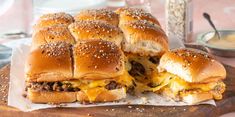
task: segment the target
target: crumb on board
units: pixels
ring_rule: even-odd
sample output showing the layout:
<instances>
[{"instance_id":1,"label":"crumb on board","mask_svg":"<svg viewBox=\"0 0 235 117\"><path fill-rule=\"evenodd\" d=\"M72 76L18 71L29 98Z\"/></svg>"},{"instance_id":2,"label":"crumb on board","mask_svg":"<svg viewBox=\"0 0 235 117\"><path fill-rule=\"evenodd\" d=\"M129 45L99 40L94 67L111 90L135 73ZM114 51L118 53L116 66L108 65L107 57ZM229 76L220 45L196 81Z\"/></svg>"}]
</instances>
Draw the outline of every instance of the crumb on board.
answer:
<instances>
[{"instance_id":1,"label":"crumb on board","mask_svg":"<svg viewBox=\"0 0 235 117\"><path fill-rule=\"evenodd\" d=\"M8 74L7 75L4 71L4 73L1 73L0 78L0 85L1 83L0 88L0 98L1 102L2 102L6 103L7 101L7 100L8 94L7 96L8 92L8 88L9 84L8 86L9 82L9 77L7 76Z\"/></svg>"}]
</instances>

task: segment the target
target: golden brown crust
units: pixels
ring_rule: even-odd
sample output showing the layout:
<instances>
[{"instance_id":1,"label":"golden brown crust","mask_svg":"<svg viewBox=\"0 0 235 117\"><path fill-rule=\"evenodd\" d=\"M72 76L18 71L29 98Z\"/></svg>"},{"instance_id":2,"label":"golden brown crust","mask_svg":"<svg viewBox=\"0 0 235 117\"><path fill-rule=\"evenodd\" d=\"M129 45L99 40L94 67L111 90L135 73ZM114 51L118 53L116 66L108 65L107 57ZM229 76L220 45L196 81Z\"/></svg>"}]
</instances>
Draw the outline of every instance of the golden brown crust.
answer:
<instances>
[{"instance_id":1,"label":"golden brown crust","mask_svg":"<svg viewBox=\"0 0 235 117\"><path fill-rule=\"evenodd\" d=\"M74 54L74 77L77 78L94 79L92 80L98 79L113 78L123 74L124 68L124 55L120 48L114 44L114 43L102 40L89 40L85 41L79 42L74 46L73 56Z\"/></svg>"},{"instance_id":2,"label":"golden brown crust","mask_svg":"<svg viewBox=\"0 0 235 117\"><path fill-rule=\"evenodd\" d=\"M91 9L89 10L84 10L78 13L78 14L74 16L74 18L76 21L83 20L99 20L104 21L112 25L117 26L118 26L119 21L119 17L118 14L117 14L111 10L105 9Z\"/></svg>"},{"instance_id":3,"label":"golden brown crust","mask_svg":"<svg viewBox=\"0 0 235 117\"><path fill-rule=\"evenodd\" d=\"M213 99L213 95L211 93L207 92L200 92L202 93L188 94L182 97L182 100L187 103L190 104L195 104L205 101Z\"/></svg>"},{"instance_id":4,"label":"golden brown crust","mask_svg":"<svg viewBox=\"0 0 235 117\"><path fill-rule=\"evenodd\" d=\"M226 73L225 69L222 64L212 58L205 53L203 53L197 50L187 49L177 49L172 51L171 51L164 54L160 60L159 68L161 68L173 74L177 75L183 79L188 82L203 83L222 80L226 77Z\"/></svg>"},{"instance_id":5,"label":"golden brown crust","mask_svg":"<svg viewBox=\"0 0 235 117\"><path fill-rule=\"evenodd\" d=\"M157 56L162 54L167 51L168 51L168 39L164 31L160 28L153 25L148 22L141 20L140 21L136 21L128 22L122 25L121 28L124 33L125 39L123 45L124 51L127 52L128 52L150 56Z\"/></svg>"},{"instance_id":6,"label":"golden brown crust","mask_svg":"<svg viewBox=\"0 0 235 117\"><path fill-rule=\"evenodd\" d=\"M58 42L60 41L69 43L74 45L75 41L73 37L68 29L69 28L65 25L53 25L55 26L51 26L38 29L40 30L34 31L32 38L32 48L36 48L40 46L41 45L48 43L54 42Z\"/></svg>"},{"instance_id":7,"label":"golden brown crust","mask_svg":"<svg viewBox=\"0 0 235 117\"><path fill-rule=\"evenodd\" d=\"M124 88L120 88L122 89L107 90L102 92L97 96L93 102L108 102L118 100L125 98L126 98L126 92ZM81 102L90 102L89 98L88 97L83 91L79 91L77 94L77 100Z\"/></svg>"},{"instance_id":8,"label":"golden brown crust","mask_svg":"<svg viewBox=\"0 0 235 117\"><path fill-rule=\"evenodd\" d=\"M176 101L182 101L187 103L188 104L197 104L201 102L213 99L213 95L209 92L192 92L194 91L185 93L182 95L176 95L167 88L166 88L162 90L161 93L164 96L172 99Z\"/></svg>"},{"instance_id":9,"label":"golden brown crust","mask_svg":"<svg viewBox=\"0 0 235 117\"><path fill-rule=\"evenodd\" d=\"M81 102L107 102L114 101L122 99L126 97L126 92L124 88L120 88L120 89L109 90L103 91L96 97L94 101L90 101L88 97L83 91L75 92L45 92L47 91L41 92L35 91L28 89L27 96L27 97L31 102L36 103L56 103L54 104L66 103L78 101Z\"/></svg>"},{"instance_id":10,"label":"golden brown crust","mask_svg":"<svg viewBox=\"0 0 235 117\"><path fill-rule=\"evenodd\" d=\"M31 81L36 82L34 81L41 82L48 81L52 82L55 81L59 81L68 80L73 78L72 66L71 49L71 45L67 43L63 42L57 42L53 43L50 43L43 45L36 49L31 52L28 57L25 69L27 71L25 71L27 79L27 81Z\"/></svg>"},{"instance_id":11,"label":"golden brown crust","mask_svg":"<svg viewBox=\"0 0 235 117\"><path fill-rule=\"evenodd\" d=\"M67 25L67 26L73 22L74 22L74 21L73 17L69 14L67 14L63 12L58 12L60 13L51 13L45 14L40 17L36 23L34 27L35 30L37 30L41 28L50 26L55 25L62 24Z\"/></svg>"},{"instance_id":12,"label":"golden brown crust","mask_svg":"<svg viewBox=\"0 0 235 117\"><path fill-rule=\"evenodd\" d=\"M153 16L149 13L148 13L141 9L137 8L120 8L116 10L116 13L119 14L120 19L119 24L121 24L131 21L144 20L152 23L157 26L161 27L159 21Z\"/></svg>"},{"instance_id":13,"label":"golden brown crust","mask_svg":"<svg viewBox=\"0 0 235 117\"><path fill-rule=\"evenodd\" d=\"M73 36L75 37L76 41L83 40L100 39L114 42L116 45L120 46L121 43L123 39L123 34L120 29L112 25L110 25L104 22L98 21L77 21L73 23L69 26L69 29Z\"/></svg>"},{"instance_id":14,"label":"golden brown crust","mask_svg":"<svg viewBox=\"0 0 235 117\"><path fill-rule=\"evenodd\" d=\"M36 103L53 103L57 104L62 103L75 102L77 100L76 95L77 97L77 92L42 92L34 91L29 89L27 93L27 97L31 102Z\"/></svg>"}]
</instances>

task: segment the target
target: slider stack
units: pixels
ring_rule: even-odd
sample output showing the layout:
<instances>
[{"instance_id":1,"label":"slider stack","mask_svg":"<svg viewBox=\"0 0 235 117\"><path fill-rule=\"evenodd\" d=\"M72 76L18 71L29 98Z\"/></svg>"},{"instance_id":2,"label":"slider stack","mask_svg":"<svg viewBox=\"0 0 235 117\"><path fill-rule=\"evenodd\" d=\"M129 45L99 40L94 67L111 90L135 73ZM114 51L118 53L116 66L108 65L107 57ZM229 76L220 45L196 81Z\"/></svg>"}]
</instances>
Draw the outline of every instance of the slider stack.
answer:
<instances>
[{"instance_id":1,"label":"slider stack","mask_svg":"<svg viewBox=\"0 0 235 117\"><path fill-rule=\"evenodd\" d=\"M225 86L221 80L225 78L225 71L222 65L212 58L206 56L206 54L193 50L185 50L181 49L172 51L169 51L168 44L168 40L157 19L150 14L140 9L132 8L121 8L115 11L104 9L83 10L73 17L65 13L55 13L42 15L35 25L32 40L31 51L25 67L27 98L34 103L48 103L83 102L87 102L91 103L113 101L126 98L127 94L134 95L145 92L154 92L158 94L162 94L173 99L183 101L190 103L196 103L210 99L221 99ZM221 71L215 73L215 67Z\"/></svg>"}]
</instances>

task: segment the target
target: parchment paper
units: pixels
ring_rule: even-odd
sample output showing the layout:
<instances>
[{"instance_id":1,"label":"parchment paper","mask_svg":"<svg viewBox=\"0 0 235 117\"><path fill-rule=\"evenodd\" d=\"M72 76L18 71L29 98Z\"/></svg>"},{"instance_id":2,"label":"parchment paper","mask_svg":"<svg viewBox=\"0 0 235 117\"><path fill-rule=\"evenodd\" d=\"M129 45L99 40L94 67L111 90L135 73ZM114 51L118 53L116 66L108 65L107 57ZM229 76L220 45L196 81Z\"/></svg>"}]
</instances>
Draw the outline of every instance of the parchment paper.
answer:
<instances>
[{"instance_id":1,"label":"parchment paper","mask_svg":"<svg viewBox=\"0 0 235 117\"><path fill-rule=\"evenodd\" d=\"M94 104L83 105L77 102L73 103L69 103L58 105L40 104L36 104L32 103L26 98L22 95L27 92L24 91L25 87L24 68L25 62L30 50L30 42L23 42L17 46L13 49L11 61L10 78L10 82L8 98L8 105L11 106L15 107L23 111L30 111L39 109L52 108L60 106L61 107L88 107L101 106L122 105L128 104L135 105L145 105L166 106L180 106L189 105L189 104L182 102L176 102L170 99L165 98L153 93L142 94L138 96L134 97L128 95L127 98L117 102L102 103ZM199 104L207 104L216 105L214 101L214 100L204 102Z\"/></svg>"}]
</instances>

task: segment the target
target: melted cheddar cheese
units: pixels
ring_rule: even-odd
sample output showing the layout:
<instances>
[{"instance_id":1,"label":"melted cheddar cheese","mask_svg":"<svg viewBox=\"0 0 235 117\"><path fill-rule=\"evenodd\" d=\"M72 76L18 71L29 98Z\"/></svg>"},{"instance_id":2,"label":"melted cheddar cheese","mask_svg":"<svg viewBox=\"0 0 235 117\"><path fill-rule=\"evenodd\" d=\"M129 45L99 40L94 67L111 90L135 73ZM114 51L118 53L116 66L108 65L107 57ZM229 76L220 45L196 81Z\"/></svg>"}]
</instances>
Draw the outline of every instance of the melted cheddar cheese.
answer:
<instances>
[{"instance_id":1,"label":"melted cheddar cheese","mask_svg":"<svg viewBox=\"0 0 235 117\"><path fill-rule=\"evenodd\" d=\"M90 102L92 102L96 100L97 96L103 92L107 91L108 90L103 87L98 87L90 89L82 90L87 96Z\"/></svg>"},{"instance_id":2,"label":"melted cheddar cheese","mask_svg":"<svg viewBox=\"0 0 235 117\"><path fill-rule=\"evenodd\" d=\"M110 81L115 81L120 84L123 85L124 89L125 87L129 87L133 85L133 77L130 76L126 70L124 73L124 74L116 78L111 79L97 80L81 80L67 81L61 82L64 83L70 83L74 88L78 88L86 94L90 102L91 102L95 101L96 97L101 93L107 91L109 91L104 87L110 83Z\"/></svg>"},{"instance_id":3,"label":"melted cheddar cheese","mask_svg":"<svg viewBox=\"0 0 235 117\"><path fill-rule=\"evenodd\" d=\"M169 73L167 72L162 72L164 73L159 73L159 75L158 76L153 78L153 82L157 82L161 84L154 88L152 88L153 93L163 88L167 88L170 89L173 94L174 95L176 96L177 95L182 91L198 90L203 92L207 92L211 93L214 97L216 99L220 99L222 98L222 94L225 90L225 84L221 81L217 82L203 83L189 83L177 76Z\"/></svg>"}]
</instances>

